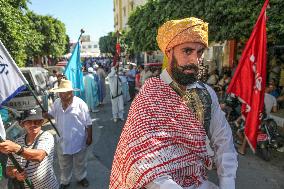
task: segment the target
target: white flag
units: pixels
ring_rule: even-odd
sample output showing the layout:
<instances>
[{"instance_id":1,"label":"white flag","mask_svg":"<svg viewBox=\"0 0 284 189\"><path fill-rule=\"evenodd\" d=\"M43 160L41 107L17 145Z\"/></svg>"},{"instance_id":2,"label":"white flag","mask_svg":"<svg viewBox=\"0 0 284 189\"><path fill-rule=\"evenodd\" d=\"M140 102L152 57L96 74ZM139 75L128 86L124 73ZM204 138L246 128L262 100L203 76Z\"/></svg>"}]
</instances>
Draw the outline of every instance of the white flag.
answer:
<instances>
[{"instance_id":1,"label":"white flag","mask_svg":"<svg viewBox=\"0 0 284 189\"><path fill-rule=\"evenodd\" d=\"M25 78L22 74L14 61L0 40L0 106L4 104L19 93L21 91L25 89L25 85L28 84L28 83Z\"/></svg>"}]
</instances>

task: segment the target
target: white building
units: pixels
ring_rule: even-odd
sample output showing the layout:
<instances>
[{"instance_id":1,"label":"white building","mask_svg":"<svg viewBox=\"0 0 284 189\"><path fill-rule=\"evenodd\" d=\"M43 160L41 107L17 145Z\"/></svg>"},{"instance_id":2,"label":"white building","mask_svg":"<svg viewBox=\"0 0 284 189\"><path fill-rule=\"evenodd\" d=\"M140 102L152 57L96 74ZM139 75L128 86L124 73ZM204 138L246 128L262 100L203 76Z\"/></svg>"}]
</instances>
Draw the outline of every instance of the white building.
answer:
<instances>
[{"instance_id":1,"label":"white building","mask_svg":"<svg viewBox=\"0 0 284 189\"><path fill-rule=\"evenodd\" d=\"M81 45L81 57L96 57L100 56L100 52L98 42L92 41L88 41L90 42L82 42Z\"/></svg>"},{"instance_id":2,"label":"white building","mask_svg":"<svg viewBox=\"0 0 284 189\"><path fill-rule=\"evenodd\" d=\"M80 49L81 57L96 57L100 56L100 53L99 46L98 42L92 41L90 35L82 35L81 40L81 47ZM76 41L75 43L71 43L70 48L70 54L69 52L70 56L76 44Z\"/></svg>"}]
</instances>

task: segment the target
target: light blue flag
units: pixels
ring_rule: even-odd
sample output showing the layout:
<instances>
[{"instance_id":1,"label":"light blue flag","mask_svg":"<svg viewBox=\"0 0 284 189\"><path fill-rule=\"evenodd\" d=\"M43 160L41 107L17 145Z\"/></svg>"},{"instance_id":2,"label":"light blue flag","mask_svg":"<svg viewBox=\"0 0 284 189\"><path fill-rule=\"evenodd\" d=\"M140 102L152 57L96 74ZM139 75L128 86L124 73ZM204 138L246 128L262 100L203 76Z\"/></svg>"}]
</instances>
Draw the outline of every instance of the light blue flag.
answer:
<instances>
[{"instance_id":1,"label":"light blue flag","mask_svg":"<svg viewBox=\"0 0 284 189\"><path fill-rule=\"evenodd\" d=\"M78 91L74 92L75 95L81 98L83 95L84 88L83 83L83 76L82 67L80 59L80 42L78 41L68 62L65 68L65 70L64 74L68 80L70 80L72 83L72 87L75 89L80 89L80 91Z\"/></svg>"}]
</instances>

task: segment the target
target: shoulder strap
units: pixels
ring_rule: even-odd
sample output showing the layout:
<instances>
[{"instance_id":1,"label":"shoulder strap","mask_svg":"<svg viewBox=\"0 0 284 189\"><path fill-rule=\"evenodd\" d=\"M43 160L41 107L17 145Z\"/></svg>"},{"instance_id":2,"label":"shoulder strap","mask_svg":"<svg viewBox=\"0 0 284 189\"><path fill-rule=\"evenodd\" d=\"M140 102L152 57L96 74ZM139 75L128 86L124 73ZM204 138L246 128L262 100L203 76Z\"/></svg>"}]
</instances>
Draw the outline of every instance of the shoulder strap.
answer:
<instances>
[{"instance_id":1,"label":"shoulder strap","mask_svg":"<svg viewBox=\"0 0 284 189\"><path fill-rule=\"evenodd\" d=\"M42 132L37 136L35 141L31 149L34 149L35 147L38 143L39 139L41 136L45 131ZM25 169L26 168L29 166L30 160L28 160L25 165Z\"/></svg>"},{"instance_id":2,"label":"shoulder strap","mask_svg":"<svg viewBox=\"0 0 284 189\"><path fill-rule=\"evenodd\" d=\"M211 135L209 131L210 129L211 114L212 99L210 94L205 85L203 82L198 81L198 84L204 88L200 90L199 96L204 105L204 109L205 113L204 118L204 127L207 135L209 139L211 139Z\"/></svg>"}]
</instances>

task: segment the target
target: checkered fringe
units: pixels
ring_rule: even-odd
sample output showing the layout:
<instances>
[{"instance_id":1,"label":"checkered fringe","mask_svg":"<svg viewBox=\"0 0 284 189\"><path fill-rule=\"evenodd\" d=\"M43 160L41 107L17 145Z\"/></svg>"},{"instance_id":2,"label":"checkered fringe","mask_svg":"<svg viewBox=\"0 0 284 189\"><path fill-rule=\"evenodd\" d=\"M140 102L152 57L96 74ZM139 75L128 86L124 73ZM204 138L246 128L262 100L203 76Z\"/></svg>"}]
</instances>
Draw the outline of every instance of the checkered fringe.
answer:
<instances>
[{"instance_id":1,"label":"checkered fringe","mask_svg":"<svg viewBox=\"0 0 284 189\"><path fill-rule=\"evenodd\" d=\"M154 179L163 175L170 175L176 183L184 187L194 185L199 186L202 180L207 180L206 167L210 167L212 162L207 154L205 141L206 135L204 128L198 121L195 116L182 101L182 99L174 92L170 86L166 84L158 78L152 78L147 80L137 96L131 105L128 117L120 138L116 151L112 167L109 189L139 189L143 187Z\"/></svg>"}]
</instances>

